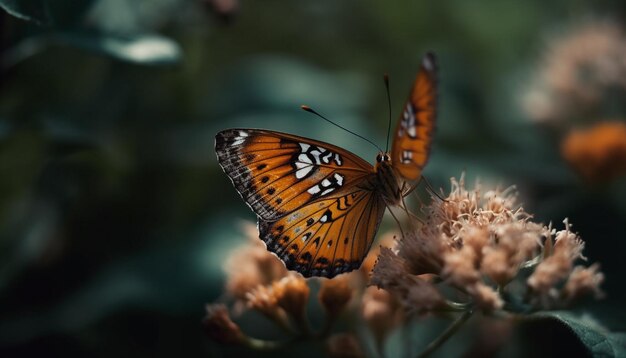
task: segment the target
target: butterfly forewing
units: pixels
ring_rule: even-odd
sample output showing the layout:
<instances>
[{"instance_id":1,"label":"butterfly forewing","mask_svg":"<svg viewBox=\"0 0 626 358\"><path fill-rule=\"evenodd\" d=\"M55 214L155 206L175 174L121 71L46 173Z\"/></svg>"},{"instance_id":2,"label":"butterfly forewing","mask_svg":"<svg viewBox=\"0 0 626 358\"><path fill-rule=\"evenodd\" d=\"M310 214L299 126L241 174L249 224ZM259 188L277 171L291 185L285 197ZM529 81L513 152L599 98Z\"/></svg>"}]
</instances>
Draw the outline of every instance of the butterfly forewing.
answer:
<instances>
[{"instance_id":1,"label":"butterfly forewing","mask_svg":"<svg viewBox=\"0 0 626 358\"><path fill-rule=\"evenodd\" d=\"M397 125L393 142L391 155L393 166L402 177L407 180L418 180L421 176L422 170L428 160L429 152L433 137L435 125L437 98L436 84L437 78L437 63L434 54L430 53L425 55L411 92Z\"/></svg>"},{"instance_id":2,"label":"butterfly forewing","mask_svg":"<svg viewBox=\"0 0 626 358\"><path fill-rule=\"evenodd\" d=\"M343 190L343 195L328 199L320 200L302 207L296 212L273 222L269 222L259 219L260 238L265 241L268 249L280 257L289 269L298 271L306 277L315 276L333 277L338 274L359 268L373 241L385 209L385 202L373 191L355 188Z\"/></svg>"},{"instance_id":3,"label":"butterfly forewing","mask_svg":"<svg viewBox=\"0 0 626 358\"><path fill-rule=\"evenodd\" d=\"M354 154L330 144L288 134L265 130L245 129L230 129L219 132L216 136L216 151L219 162L225 172L231 179L235 187L245 201L260 218L270 221L276 220L315 200L336 197L342 189L351 187L373 174L373 167L368 163Z\"/></svg>"}]
</instances>

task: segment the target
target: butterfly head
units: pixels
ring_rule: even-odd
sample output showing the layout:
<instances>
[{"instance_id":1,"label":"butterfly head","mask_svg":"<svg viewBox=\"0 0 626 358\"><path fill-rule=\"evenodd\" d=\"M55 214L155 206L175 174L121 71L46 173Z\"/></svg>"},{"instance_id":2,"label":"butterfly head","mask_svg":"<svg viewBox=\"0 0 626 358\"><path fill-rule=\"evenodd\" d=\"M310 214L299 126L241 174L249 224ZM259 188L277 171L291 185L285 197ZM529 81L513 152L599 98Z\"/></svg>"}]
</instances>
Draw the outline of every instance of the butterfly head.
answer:
<instances>
[{"instance_id":1,"label":"butterfly head","mask_svg":"<svg viewBox=\"0 0 626 358\"><path fill-rule=\"evenodd\" d=\"M379 152L376 158L377 165L379 163L385 162L389 162L390 164L391 159L389 153L387 152Z\"/></svg>"},{"instance_id":2,"label":"butterfly head","mask_svg":"<svg viewBox=\"0 0 626 358\"><path fill-rule=\"evenodd\" d=\"M375 171L378 172L387 172L392 170L392 163L390 154L391 153L382 151L377 154L376 158Z\"/></svg>"}]
</instances>

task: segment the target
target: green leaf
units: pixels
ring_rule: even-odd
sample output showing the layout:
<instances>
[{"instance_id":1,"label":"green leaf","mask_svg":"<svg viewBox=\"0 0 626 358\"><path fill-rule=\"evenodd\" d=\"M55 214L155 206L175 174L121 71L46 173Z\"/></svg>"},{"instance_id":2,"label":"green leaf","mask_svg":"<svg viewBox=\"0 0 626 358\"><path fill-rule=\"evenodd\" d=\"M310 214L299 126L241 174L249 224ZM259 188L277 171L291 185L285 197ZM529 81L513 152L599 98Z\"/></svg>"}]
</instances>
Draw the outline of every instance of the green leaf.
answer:
<instances>
[{"instance_id":1,"label":"green leaf","mask_svg":"<svg viewBox=\"0 0 626 358\"><path fill-rule=\"evenodd\" d=\"M120 60L139 64L156 65L171 65L180 62L182 56L182 52L178 44L172 40L163 36L153 35L142 35L127 37L108 35L69 33L63 33L55 36L55 40L60 43L73 46L97 53L107 55Z\"/></svg>"},{"instance_id":2,"label":"green leaf","mask_svg":"<svg viewBox=\"0 0 626 358\"><path fill-rule=\"evenodd\" d=\"M50 47L56 45L71 46L98 54L108 56L123 61L137 64L158 66L178 64L182 58L182 51L177 43L166 37L155 35L141 35L124 37L115 35L65 32L59 32L27 38L3 53L0 57L0 66L7 68L11 67L30 57L38 54Z\"/></svg>"},{"instance_id":3,"label":"green leaf","mask_svg":"<svg viewBox=\"0 0 626 358\"><path fill-rule=\"evenodd\" d=\"M577 316L569 312L557 311L552 312L542 312L533 315L535 319L546 319L555 320L564 325L576 335L594 357L626 357L626 333L622 332L611 332L606 328L601 325L589 315Z\"/></svg>"},{"instance_id":4,"label":"green leaf","mask_svg":"<svg viewBox=\"0 0 626 358\"><path fill-rule=\"evenodd\" d=\"M11 15L20 19L33 22L40 25L44 25L50 23L50 17L47 0L0 0L0 7Z\"/></svg>"}]
</instances>

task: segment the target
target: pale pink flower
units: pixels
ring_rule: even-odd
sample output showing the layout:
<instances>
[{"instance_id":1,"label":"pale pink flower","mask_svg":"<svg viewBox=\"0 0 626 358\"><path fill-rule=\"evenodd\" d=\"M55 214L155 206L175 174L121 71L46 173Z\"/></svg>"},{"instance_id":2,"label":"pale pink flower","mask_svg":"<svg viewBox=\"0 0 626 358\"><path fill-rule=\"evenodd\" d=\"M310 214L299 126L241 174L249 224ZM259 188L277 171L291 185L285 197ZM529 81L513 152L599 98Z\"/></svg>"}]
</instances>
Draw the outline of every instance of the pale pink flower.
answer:
<instances>
[{"instance_id":1,"label":"pale pink flower","mask_svg":"<svg viewBox=\"0 0 626 358\"><path fill-rule=\"evenodd\" d=\"M568 278L576 261L582 259L583 241L571 231L569 223L565 219L565 229L557 232L550 227L531 221L531 215L517 204L517 195L512 187L505 190L491 190L482 195L480 186L476 185L473 190L466 190L463 175L459 180L451 179L452 191L443 201L433 197L433 202L424 208L426 219L424 223L398 240L395 248L382 248L372 274L371 283L394 294L408 311L421 312L472 306L485 311L501 310L505 304L504 293L511 282L523 280L520 270L528 268L533 269L526 281L529 303L541 306L552 307L562 285ZM589 271L577 271L576 280L572 280L566 295L573 296L577 292L596 292L603 278L595 267ZM462 302L453 302L446 299L449 290L446 285L460 292L457 298ZM429 274L432 279L424 280L425 274ZM518 297L519 302L526 297ZM519 294L517 287L514 293Z\"/></svg>"}]
</instances>

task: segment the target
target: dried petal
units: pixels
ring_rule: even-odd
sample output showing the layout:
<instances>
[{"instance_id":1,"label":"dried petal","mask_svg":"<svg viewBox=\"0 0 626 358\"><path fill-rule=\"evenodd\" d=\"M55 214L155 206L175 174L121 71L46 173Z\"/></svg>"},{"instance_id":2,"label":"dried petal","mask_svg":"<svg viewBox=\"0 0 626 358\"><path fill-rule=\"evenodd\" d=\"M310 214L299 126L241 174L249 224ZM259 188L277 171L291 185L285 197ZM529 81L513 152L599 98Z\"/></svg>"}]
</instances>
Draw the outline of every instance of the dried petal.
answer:
<instances>
[{"instance_id":1,"label":"dried petal","mask_svg":"<svg viewBox=\"0 0 626 358\"><path fill-rule=\"evenodd\" d=\"M518 266L510 264L510 259L507 251L497 248L486 248L484 256L481 265L481 272L486 275L500 286L504 286L517 275L519 268Z\"/></svg>"},{"instance_id":2,"label":"dried petal","mask_svg":"<svg viewBox=\"0 0 626 358\"><path fill-rule=\"evenodd\" d=\"M248 243L237 248L227 259L224 268L227 275L226 286L226 291L239 300L246 300L246 294L258 286L271 284L274 281L286 276L288 272L283 263L274 255L266 250L262 241L258 239L258 233L256 227L252 224L247 222L242 225L248 239Z\"/></svg>"},{"instance_id":3,"label":"dried petal","mask_svg":"<svg viewBox=\"0 0 626 358\"><path fill-rule=\"evenodd\" d=\"M387 289L393 287L398 286L398 280L403 276L407 275L409 271L404 260L394 253L391 249L382 247L380 250L380 254L372 272L370 283L379 287Z\"/></svg>"},{"instance_id":4,"label":"dried petal","mask_svg":"<svg viewBox=\"0 0 626 358\"><path fill-rule=\"evenodd\" d=\"M378 343L381 343L394 327L399 324L401 316L396 299L387 291L373 287L368 287L363 295L361 311L365 322L367 323Z\"/></svg>"},{"instance_id":5,"label":"dried petal","mask_svg":"<svg viewBox=\"0 0 626 358\"><path fill-rule=\"evenodd\" d=\"M457 287L462 288L473 286L480 278L480 274L476 266L476 254L472 248L465 246L459 250L449 253L444 257L445 265L441 273L441 274L448 282Z\"/></svg>"},{"instance_id":6,"label":"dried petal","mask_svg":"<svg viewBox=\"0 0 626 358\"><path fill-rule=\"evenodd\" d=\"M301 275L292 273L278 281L275 281L272 285L272 291L278 306L293 317L297 318L301 318L304 314L310 291L305 279Z\"/></svg>"},{"instance_id":7,"label":"dried petal","mask_svg":"<svg viewBox=\"0 0 626 358\"><path fill-rule=\"evenodd\" d=\"M589 267L576 266L570 275L562 291L562 295L568 302L576 299L582 296L591 294L596 298L601 298L605 295L600 288L600 286L604 280L604 275L599 270L599 264L594 264Z\"/></svg>"},{"instance_id":8,"label":"dried petal","mask_svg":"<svg viewBox=\"0 0 626 358\"><path fill-rule=\"evenodd\" d=\"M222 304L206 305L207 316L204 318L203 323L205 330L209 336L211 338L221 343L236 344L243 342L245 337L237 324L232 321L229 315L228 310L225 305Z\"/></svg>"},{"instance_id":9,"label":"dried petal","mask_svg":"<svg viewBox=\"0 0 626 358\"><path fill-rule=\"evenodd\" d=\"M412 312L421 313L429 311L433 311L445 307L446 301L442 294L438 290L436 286L429 282L418 277L414 277L411 285L406 288L407 292L401 301L407 311Z\"/></svg>"},{"instance_id":10,"label":"dried petal","mask_svg":"<svg viewBox=\"0 0 626 358\"><path fill-rule=\"evenodd\" d=\"M278 305L276 296L275 296L271 286L266 286L260 285L246 294L247 304L248 308L256 310L273 320L283 320L285 313Z\"/></svg>"},{"instance_id":11,"label":"dried petal","mask_svg":"<svg viewBox=\"0 0 626 358\"><path fill-rule=\"evenodd\" d=\"M332 358L358 358L365 357L363 350L360 343L354 334L346 333L342 333L331 336L327 341L327 348L328 356Z\"/></svg>"},{"instance_id":12,"label":"dried petal","mask_svg":"<svg viewBox=\"0 0 626 358\"><path fill-rule=\"evenodd\" d=\"M333 279L327 279L322 282L318 296L319 301L326 310L330 317L335 317L341 313L352 297L353 293L353 289L350 285L350 274L345 275L341 275Z\"/></svg>"},{"instance_id":13,"label":"dried petal","mask_svg":"<svg viewBox=\"0 0 626 358\"><path fill-rule=\"evenodd\" d=\"M468 291L473 297L477 307L485 311L490 312L502 308L504 303L501 297L495 290L479 281L478 283L469 289Z\"/></svg>"}]
</instances>

